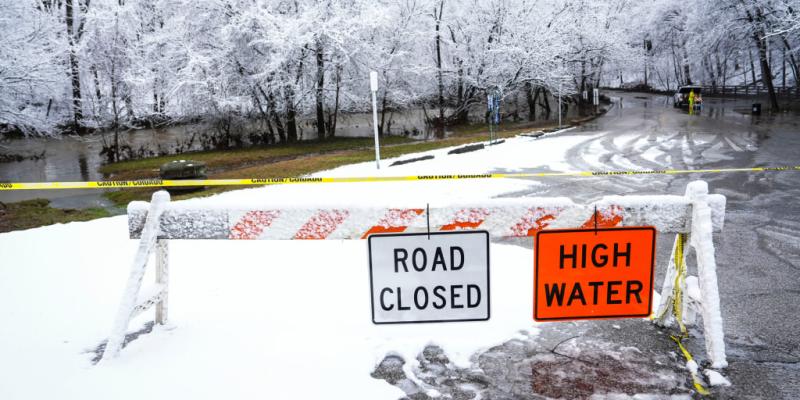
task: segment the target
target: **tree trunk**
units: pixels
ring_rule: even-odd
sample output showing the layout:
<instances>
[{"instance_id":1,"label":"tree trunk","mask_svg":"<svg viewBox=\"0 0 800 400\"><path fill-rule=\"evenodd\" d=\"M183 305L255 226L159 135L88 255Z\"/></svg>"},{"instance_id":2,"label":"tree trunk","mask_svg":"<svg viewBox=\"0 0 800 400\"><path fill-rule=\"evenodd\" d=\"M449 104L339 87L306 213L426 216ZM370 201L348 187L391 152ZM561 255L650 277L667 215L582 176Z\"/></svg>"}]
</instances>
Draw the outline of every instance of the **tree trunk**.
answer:
<instances>
[{"instance_id":1,"label":"tree trunk","mask_svg":"<svg viewBox=\"0 0 800 400\"><path fill-rule=\"evenodd\" d=\"M551 108L549 102L548 96L548 92L545 90L543 88L541 92L543 101L543 105L546 111L547 117L549 118L551 112Z\"/></svg>"},{"instance_id":2,"label":"tree trunk","mask_svg":"<svg viewBox=\"0 0 800 400\"><path fill-rule=\"evenodd\" d=\"M102 99L102 94L100 88L99 79L96 67L97 66L93 65L91 67L91 72L93 76L94 83L95 89L95 95L99 103Z\"/></svg>"},{"instance_id":3,"label":"tree trunk","mask_svg":"<svg viewBox=\"0 0 800 400\"><path fill-rule=\"evenodd\" d=\"M457 74L457 81L456 85L457 91L457 103L460 108L466 103L465 99L463 73L463 62L457 59L456 64L458 65Z\"/></svg>"},{"instance_id":4,"label":"tree trunk","mask_svg":"<svg viewBox=\"0 0 800 400\"><path fill-rule=\"evenodd\" d=\"M786 51L785 46L782 50L782 87L785 91L786 85Z\"/></svg>"},{"instance_id":5,"label":"tree trunk","mask_svg":"<svg viewBox=\"0 0 800 400\"><path fill-rule=\"evenodd\" d=\"M644 56L644 60L643 64L644 68L644 85L648 87L648 79L647 50L647 42L648 42L645 38L643 42Z\"/></svg>"},{"instance_id":6,"label":"tree trunk","mask_svg":"<svg viewBox=\"0 0 800 400\"><path fill-rule=\"evenodd\" d=\"M528 121L536 121L536 103L535 105L536 100L533 96L533 90L532 86L530 82L525 82L524 88L526 96L526 100L528 105L529 110ZM537 92L538 95L538 89Z\"/></svg>"},{"instance_id":7,"label":"tree trunk","mask_svg":"<svg viewBox=\"0 0 800 400\"><path fill-rule=\"evenodd\" d=\"M773 83L773 78L768 59L767 38L762 25L764 18L761 8L756 8L755 13L755 17L747 10L748 19L751 23L756 28L753 33L753 38L756 42L758 50L762 81L767 88L769 95L772 111L778 111L779 107Z\"/></svg>"},{"instance_id":8,"label":"tree trunk","mask_svg":"<svg viewBox=\"0 0 800 400\"><path fill-rule=\"evenodd\" d=\"M277 112L277 109L275 97L271 87L269 86L267 94L259 84L258 89L262 96L266 99L267 103L267 110L271 117L276 128L278 136L279 142L283 144L287 140L283 124ZM271 85L272 77L267 80Z\"/></svg>"},{"instance_id":9,"label":"tree trunk","mask_svg":"<svg viewBox=\"0 0 800 400\"><path fill-rule=\"evenodd\" d=\"M271 92L268 99L268 109L272 119L277 131L279 143L286 143L287 139L286 133L282 122L280 117L277 112L275 102L274 96Z\"/></svg>"},{"instance_id":10,"label":"tree trunk","mask_svg":"<svg viewBox=\"0 0 800 400\"><path fill-rule=\"evenodd\" d=\"M679 62L677 54L675 51L675 47L674 43L671 44L672 60L673 70L676 78L676 82L679 87L683 82L684 82L680 72Z\"/></svg>"},{"instance_id":11,"label":"tree trunk","mask_svg":"<svg viewBox=\"0 0 800 400\"><path fill-rule=\"evenodd\" d=\"M596 73L596 78L593 86L599 88L600 86L602 73L602 69L604 65L604 61L600 61L597 66Z\"/></svg>"},{"instance_id":12,"label":"tree trunk","mask_svg":"<svg viewBox=\"0 0 800 400\"><path fill-rule=\"evenodd\" d=\"M384 91L381 102L381 109L380 113L381 115L380 122L378 126L378 133L381 138L384 134L384 127L387 110L387 98L388 98L386 88Z\"/></svg>"},{"instance_id":13,"label":"tree trunk","mask_svg":"<svg viewBox=\"0 0 800 400\"><path fill-rule=\"evenodd\" d=\"M267 144L272 144L274 141L274 131L270 123L269 119L269 115L261 101L255 89L253 89L252 94L253 100L258 110L262 120L263 120L266 125L267 129L267 134L262 134L262 143Z\"/></svg>"},{"instance_id":14,"label":"tree trunk","mask_svg":"<svg viewBox=\"0 0 800 400\"><path fill-rule=\"evenodd\" d=\"M122 88L124 89L123 100L124 101L127 115L127 120L135 120L135 115L133 107L132 99L130 95L130 89L128 85L123 82Z\"/></svg>"},{"instance_id":15,"label":"tree trunk","mask_svg":"<svg viewBox=\"0 0 800 400\"><path fill-rule=\"evenodd\" d=\"M460 100L458 104L458 108L455 114L454 122L459 123L469 123L469 108L471 100L474 98L476 91L475 87L469 86L471 87L464 87L462 100Z\"/></svg>"},{"instance_id":16,"label":"tree trunk","mask_svg":"<svg viewBox=\"0 0 800 400\"><path fill-rule=\"evenodd\" d=\"M66 14L65 18L69 48L69 61L72 92L73 123L76 130L81 126L81 122L83 118L82 107L82 101L80 79L79 59L76 53L76 39L74 29L74 19L73 0L65 0L65 8Z\"/></svg>"},{"instance_id":17,"label":"tree trunk","mask_svg":"<svg viewBox=\"0 0 800 400\"><path fill-rule=\"evenodd\" d=\"M316 108L317 130L318 140L324 140L326 136L325 133L324 97L324 59L323 46L321 40L317 38L316 45L316 65L317 69L316 74Z\"/></svg>"},{"instance_id":18,"label":"tree trunk","mask_svg":"<svg viewBox=\"0 0 800 400\"><path fill-rule=\"evenodd\" d=\"M587 78L586 71L586 60L584 57L581 62L581 69L580 92L580 104L586 103L583 99L582 93L587 90L587 100L588 102L588 90L586 82Z\"/></svg>"},{"instance_id":19,"label":"tree trunk","mask_svg":"<svg viewBox=\"0 0 800 400\"><path fill-rule=\"evenodd\" d=\"M742 72L744 84L745 88L748 85L747 80L747 69L745 65L743 68L742 66Z\"/></svg>"},{"instance_id":20,"label":"tree trunk","mask_svg":"<svg viewBox=\"0 0 800 400\"><path fill-rule=\"evenodd\" d=\"M686 49L685 43L684 42L683 49L683 62L684 62L683 66L686 84L688 85L692 85L692 82L690 74L690 66L688 60L689 60L688 55L688 53Z\"/></svg>"},{"instance_id":21,"label":"tree trunk","mask_svg":"<svg viewBox=\"0 0 800 400\"><path fill-rule=\"evenodd\" d=\"M285 99L286 103L286 126L287 134L286 138L289 143L297 142L298 138L297 131L296 116L296 112L294 104L294 90L291 84L286 85L286 95Z\"/></svg>"},{"instance_id":22,"label":"tree trunk","mask_svg":"<svg viewBox=\"0 0 800 400\"><path fill-rule=\"evenodd\" d=\"M438 77L438 95L439 117L439 122L437 128L437 137L442 138L444 137L444 125L445 121L444 116L444 95L443 97L444 90L442 66L441 47L441 37L440 30L441 20L443 12L444 0L441 0L439 5L438 14L435 8L434 15L436 19L435 30L436 34L435 43Z\"/></svg>"},{"instance_id":23,"label":"tree trunk","mask_svg":"<svg viewBox=\"0 0 800 400\"><path fill-rule=\"evenodd\" d=\"M797 87L800 82L798 79L798 69L797 62L792 51L792 49L784 35L780 35L785 49L788 50L789 58L789 64L793 74L795 85Z\"/></svg>"},{"instance_id":24,"label":"tree trunk","mask_svg":"<svg viewBox=\"0 0 800 400\"><path fill-rule=\"evenodd\" d=\"M754 33L754 38L758 43L760 65L762 82L767 88L770 100L771 107L773 111L779 111L779 106L777 97L773 83L773 79L771 69L768 62L768 55L766 47L765 40L759 33Z\"/></svg>"},{"instance_id":25,"label":"tree trunk","mask_svg":"<svg viewBox=\"0 0 800 400\"><path fill-rule=\"evenodd\" d=\"M294 85L290 80L285 86L287 129L287 139L290 144L298 141L297 124L296 117L295 98ZM294 83L299 83L303 69L302 55L297 67Z\"/></svg>"},{"instance_id":26,"label":"tree trunk","mask_svg":"<svg viewBox=\"0 0 800 400\"><path fill-rule=\"evenodd\" d=\"M119 131L119 109L117 100L118 96L118 84L116 70L116 62L112 59L111 66L111 91L112 109L114 117L113 123L114 131L114 148L112 156L112 161L115 162L120 161Z\"/></svg>"},{"instance_id":27,"label":"tree trunk","mask_svg":"<svg viewBox=\"0 0 800 400\"><path fill-rule=\"evenodd\" d=\"M334 111L331 120L328 125L328 134L331 138L335 136L337 121L338 117L339 103L341 83L341 66L337 65L335 70L336 86L334 104Z\"/></svg>"},{"instance_id":28,"label":"tree trunk","mask_svg":"<svg viewBox=\"0 0 800 400\"><path fill-rule=\"evenodd\" d=\"M727 76L728 60L726 55L726 58L723 64L722 76L722 80L723 92L724 94L724 87L727 86Z\"/></svg>"}]
</instances>

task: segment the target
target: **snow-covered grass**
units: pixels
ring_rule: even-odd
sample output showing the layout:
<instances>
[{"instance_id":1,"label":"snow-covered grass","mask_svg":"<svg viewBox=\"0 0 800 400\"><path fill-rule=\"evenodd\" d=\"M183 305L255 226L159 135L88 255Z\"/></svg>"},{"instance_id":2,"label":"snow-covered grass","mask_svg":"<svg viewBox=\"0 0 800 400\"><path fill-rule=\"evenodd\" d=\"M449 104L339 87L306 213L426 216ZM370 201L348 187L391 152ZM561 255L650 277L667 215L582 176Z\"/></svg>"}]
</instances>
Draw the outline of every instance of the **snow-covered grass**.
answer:
<instances>
[{"instance_id":1,"label":"snow-covered grass","mask_svg":"<svg viewBox=\"0 0 800 400\"><path fill-rule=\"evenodd\" d=\"M466 366L475 351L504 341L523 329L537 331L531 318L532 258L529 250L511 245L491 244L492 318L487 322L393 325L371 324L366 241L171 241L170 323L136 339L111 363L92 365L93 349L108 336L137 243L128 238L126 216L89 221L0 234L0 359L0 399L57 398L61 399L226 398L398 398L404 394L397 388L368 375L388 352L399 354L410 362L427 343L439 343L455 363ZM530 187L535 182L520 180L409 182L365 184L295 185L242 190L187 202L221 205L264 200L310 202L346 201L352 204L377 204L392 200L433 201L437 199L479 200ZM565 135L539 140L518 138L480 152L445 157L446 150L435 150L436 159L375 171L373 163L357 164L319 173L325 176L426 174L483 172L500 169L543 168L567 170L563 160L566 149L591 137ZM139 317L128 331L133 331L152 318L152 310ZM148 274L145 286L154 279Z\"/></svg>"}]
</instances>

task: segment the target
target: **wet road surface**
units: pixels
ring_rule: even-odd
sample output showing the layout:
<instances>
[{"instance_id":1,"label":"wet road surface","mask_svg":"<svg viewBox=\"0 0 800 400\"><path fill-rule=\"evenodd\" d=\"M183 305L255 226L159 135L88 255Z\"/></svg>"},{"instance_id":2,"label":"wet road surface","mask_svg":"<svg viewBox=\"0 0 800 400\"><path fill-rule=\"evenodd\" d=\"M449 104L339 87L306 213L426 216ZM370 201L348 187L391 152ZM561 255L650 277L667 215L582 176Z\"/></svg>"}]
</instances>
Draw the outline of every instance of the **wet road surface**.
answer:
<instances>
[{"instance_id":1,"label":"wet road surface","mask_svg":"<svg viewBox=\"0 0 800 400\"><path fill-rule=\"evenodd\" d=\"M698 178L709 182L710 192L724 194L728 199L724 232L714 234L724 330L729 366L721 371L733 384L729 387L713 386L711 398L732 399L792 399L800 397L800 202L800 171L790 172L742 172L718 174L612 176L585 178L544 178L528 192L509 194L513 196L568 196L581 203L614 194L683 194L687 183ZM431 348L420 354L415 374L425 386L398 375L391 365L406 362L388 357L373 375L401 387L413 399L428 398L431 389L450 398L534 399L539 398L583 398L650 393L654 398L697 397L683 359L667 332L639 320L621 320L540 324L538 334L521 333L519 337L475 356L475 370L460 370L448 364L443 354L427 361L431 354L448 350ZM569 150L567 162L576 170L683 169L792 166L800 164L800 115L793 113L749 115L749 100L708 99L698 116L673 108L669 97L643 94L611 93L617 102L604 117L558 135L582 136L587 139ZM655 286L660 289L673 238L659 237ZM687 345L701 366L706 362L701 329L694 328ZM515 172L542 172L532 153L531 170ZM692 254L687 255L690 275L696 275Z\"/></svg>"}]
</instances>

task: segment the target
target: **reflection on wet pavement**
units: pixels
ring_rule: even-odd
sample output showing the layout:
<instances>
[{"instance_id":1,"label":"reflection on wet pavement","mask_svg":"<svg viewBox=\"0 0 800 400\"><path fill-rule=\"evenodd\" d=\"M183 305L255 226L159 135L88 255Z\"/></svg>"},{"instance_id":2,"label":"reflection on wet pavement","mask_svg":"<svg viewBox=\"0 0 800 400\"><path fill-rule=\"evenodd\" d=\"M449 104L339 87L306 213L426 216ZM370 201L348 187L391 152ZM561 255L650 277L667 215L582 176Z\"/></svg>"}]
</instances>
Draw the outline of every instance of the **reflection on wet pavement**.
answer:
<instances>
[{"instance_id":1,"label":"reflection on wet pavement","mask_svg":"<svg viewBox=\"0 0 800 400\"><path fill-rule=\"evenodd\" d=\"M800 172L745 172L713 174L538 178L529 191L507 194L508 197L539 196L567 196L578 202L588 202L609 194L682 194L690 180L707 180L711 192L728 196L724 232L715 235L720 290L729 367L723 372L734 385L713 388L714 398L748 398L793 399L800 390L800 301L800 201ZM661 395L692 394L688 372L667 334L640 320L537 324L540 334L514 339L474 356L474 373L481 372L491 384L479 385L465 377L465 371L444 368L453 380L430 385L435 391L452 394L452 398L585 398L593 394L657 393ZM567 152L567 162L573 170L696 169L800 165L800 115L792 113L749 115L749 100L709 99L698 116L673 108L667 96L616 93L617 101L606 116L559 135L587 137ZM702 366L705 355L701 331L693 331L689 347ZM474 385L470 395L455 395L457 385ZM669 246L658 246L657 261L669 258ZM657 262L655 282L662 282L665 267ZM541 172L547 169L533 162L529 169L514 172ZM626 342L638 350L621 351ZM696 275L696 268L690 263L689 274ZM424 367L416 372L425 377Z\"/></svg>"}]
</instances>

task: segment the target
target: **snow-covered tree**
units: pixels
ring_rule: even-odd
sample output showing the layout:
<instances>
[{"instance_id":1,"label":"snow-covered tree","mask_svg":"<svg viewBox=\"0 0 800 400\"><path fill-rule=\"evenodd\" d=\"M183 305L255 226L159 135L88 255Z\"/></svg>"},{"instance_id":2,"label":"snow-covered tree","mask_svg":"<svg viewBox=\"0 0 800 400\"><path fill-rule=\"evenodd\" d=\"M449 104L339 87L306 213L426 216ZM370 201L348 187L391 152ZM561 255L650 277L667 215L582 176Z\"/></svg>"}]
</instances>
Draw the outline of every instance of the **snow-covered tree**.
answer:
<instances>
[{"instance_id":1,"label":"snow-covered tree","mask_svg":"<svg viewBox=\"0 0 800 400\"><path fill-rule=\"evenodd\" d=\"M579 93L601 85L618 85L632 80L665 90L690 82L716 86L738 84L791 87L797 82L800 35L799 0L637 0L117 0L1 0L0 26L6 34L0 41L0 121L4 129L43 133L91 128L129 127L203 119L225 134L220 146L234 145L241 127L256 127L249 140L264 144L334 136L340 114L369 110L368 71L378 71L381 83L378 95L381 133L390 131L394 111L421 107L431 124L438 127L466 122L469 110L484 102L488 91L501 91L508 102L526 99L532 120L538 103L560 89L579 103Z\"/></svg>"},{"instance_id":2,"label":"snow-covered tree","mask_svg":"<svg viewBox=\"0 0 800 400\"><path fill-rule=\"evenodd\" d=\"M1 0L0 5L0 32L4 32L0 40L0 131L47 134L52 133L55 125L63 119L65 98L63 88L64 66L58 56L65 44L56 30L58 20L55 16L54 6L32 0Z\"/></svg>"}]
</instances>

